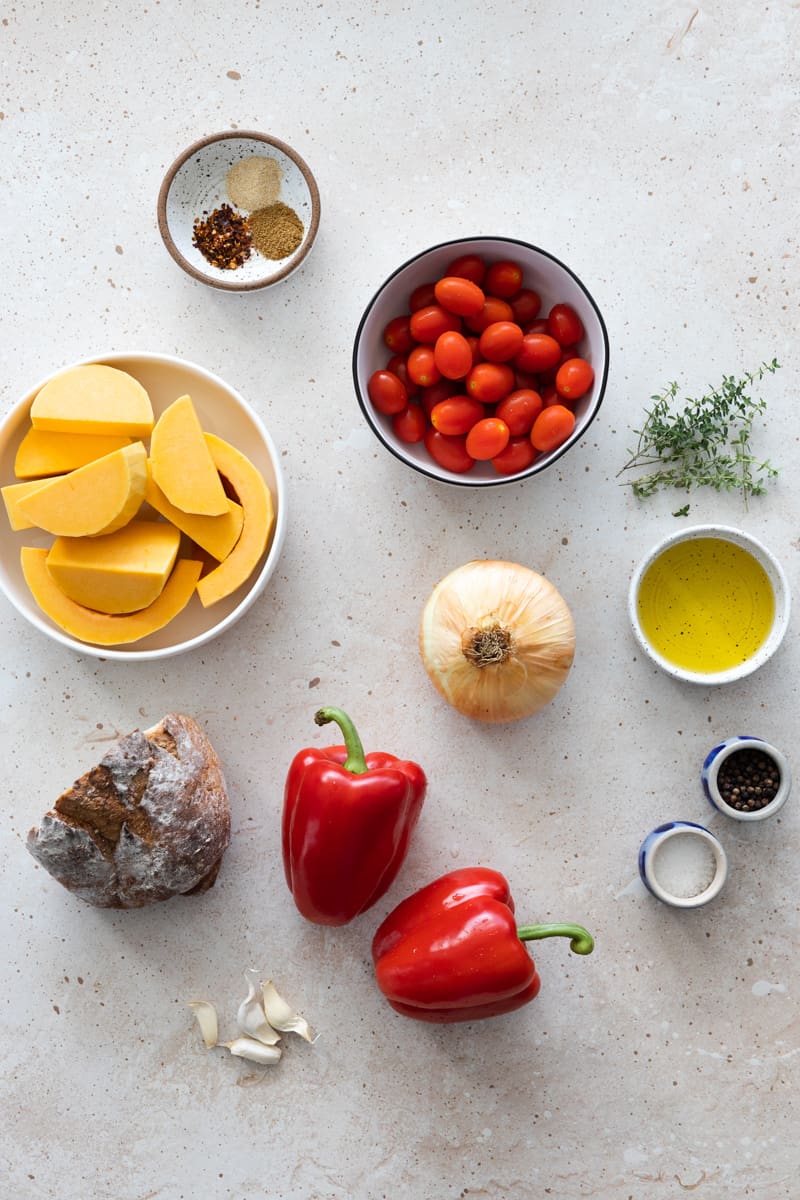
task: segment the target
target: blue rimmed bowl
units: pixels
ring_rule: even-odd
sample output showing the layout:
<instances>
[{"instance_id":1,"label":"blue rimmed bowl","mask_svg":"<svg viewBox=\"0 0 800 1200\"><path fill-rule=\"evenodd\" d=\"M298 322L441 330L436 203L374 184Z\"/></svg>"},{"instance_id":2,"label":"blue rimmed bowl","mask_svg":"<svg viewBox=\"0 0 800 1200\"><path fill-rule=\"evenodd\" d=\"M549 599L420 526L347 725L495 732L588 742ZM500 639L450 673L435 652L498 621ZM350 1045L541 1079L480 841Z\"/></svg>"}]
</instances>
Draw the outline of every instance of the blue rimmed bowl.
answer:
<instances>
[{"instance_id":1,"label":"blue rimmed bowl","mask_svg":"<svg viewBox=\"0 0 800 1200\"><path fill-rule=\"evenodd\" d=\"M669 906L684 909L701 907L715 898L725 885L728 867L726 853L721 843L710 831L697 823L684 821L671 821L656 827L643 841L639 851L638 863L641 879L652 895Z\"/></svg>"},{"instance_id":2,"label":"blue rimmed bowl","mask_svg":"<svg viewBox=\"0 0 800 1200\"><path fill-rule=\"evenodd\" d=\"M763 739L749 735L738 735L727 739L713 747L705 758L701 772L702 785L707 799L716 810L736 820L746 822L757 822L775 815L784 805L791 790L791 769L783 753ZM744 749L758 750L773 761L778 771L780 782L776 793L772 800L761 808L743 812L727 803L721 794L718 778L721 767L732 755Z\"/></svg>"}]
</instances>

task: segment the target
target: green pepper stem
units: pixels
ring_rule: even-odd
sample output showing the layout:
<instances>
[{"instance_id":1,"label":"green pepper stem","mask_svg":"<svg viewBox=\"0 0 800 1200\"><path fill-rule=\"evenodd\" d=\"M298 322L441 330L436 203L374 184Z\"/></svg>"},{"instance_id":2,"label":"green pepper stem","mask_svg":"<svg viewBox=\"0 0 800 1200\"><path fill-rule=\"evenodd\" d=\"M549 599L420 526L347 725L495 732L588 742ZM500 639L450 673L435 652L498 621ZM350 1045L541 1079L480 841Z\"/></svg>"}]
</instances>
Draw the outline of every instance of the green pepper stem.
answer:
<instances>
[{"instance_id":1,"label":"green pepper stem","mask_svg":"<svg viewBox=\"0 0 800 1200\"><path fill-rule=\"evenodd\" d=\"M523 941L536 940L556 936L570 937L570 949L573 953L584 955L591 953L594 947L594 940L587 930L582 926L570 924L544 924L538 925L525 926L517 928L517 936Z\"/></svg>"},{"instance_id":2,"label":"green pepper stem","mask_svg":"<svg viewBox=\"0 0 800 1200\"><path fill-rule=\"evenodd\" d=\"M368 769L361 740L352 721L344 711L336 707L326 707L317 711L314 718L316 724L321 726L334 721L341 730L344 738L347 754L344 769L356 774L366 773Z\"/></svg>"}]
</instances>

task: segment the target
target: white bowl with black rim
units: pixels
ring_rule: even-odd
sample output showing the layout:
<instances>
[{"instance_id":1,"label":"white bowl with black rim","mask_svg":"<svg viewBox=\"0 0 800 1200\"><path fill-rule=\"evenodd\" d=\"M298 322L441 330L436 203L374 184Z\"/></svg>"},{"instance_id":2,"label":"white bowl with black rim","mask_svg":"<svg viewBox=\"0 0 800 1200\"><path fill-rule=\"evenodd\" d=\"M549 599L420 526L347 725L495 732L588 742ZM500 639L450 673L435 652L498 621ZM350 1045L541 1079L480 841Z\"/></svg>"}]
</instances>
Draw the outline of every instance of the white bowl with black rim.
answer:
<instances>
[{"instance_id":1,"label":"white bowl with black rim","mask_svg":"<svg viewBox=\"0 0 800 1200\"><path fill-rule=\"evenodd\" d=\"M352 365L356 395L365 419L381 444L401 462L431 479L466 488L489 487L518 482L547 470L583 439L602 402L606 387L609 367L609 341L604 319L588 288L571 268L547 251L516 238L479 236L445 242L424 250L402 264L381 284L364 311L355 336ZM523 268L525 287L536 290L542 297L541 313L545 315L555 303L568 303L575 309L585 328L582 350L594 369L594 381L589 391L574 405L576 420L572 434L554 450L541 454L530 466L515 474L499 475L490 462L480 462L465 475L446 470L432 459L422 443L411 444L401 441L392 430L392 419L377 411L369 399L368 382L373 372L384 368L392 353L383 342L383 332L390 319L408 312L409 297L417 286L438 280L455 258L468 254L479 254L487 264L512 260Z\"/></svg>"},{"instance_id":2,"label":"white bowl with black rim","mask_svg":"<svg viewBox=\"0 0 800 1200\"><path fill-rule=\"evenodd\" d=\"M320 222L321 206L318 186L309 166L297 151L277 137L254 131L226 131L205 137L193 143L176 158L167 171L161 186L157 203L158 227L166 248L176 263L191 277L210 286L228 291L245 292L265 288L285 280L302 265L314 243ZM229 171L238 163L253 157L269 157L277 163L281 178L278 200L293 209L303 224L303 236L298 246L284 259L270 260L254 250L239 267L229 269L213 266L193 242L195 222L224 204L229 204L238 212L227 192L226 179ZM243 217L251 215L241 209Z\"/></svg>"}]
</instances>

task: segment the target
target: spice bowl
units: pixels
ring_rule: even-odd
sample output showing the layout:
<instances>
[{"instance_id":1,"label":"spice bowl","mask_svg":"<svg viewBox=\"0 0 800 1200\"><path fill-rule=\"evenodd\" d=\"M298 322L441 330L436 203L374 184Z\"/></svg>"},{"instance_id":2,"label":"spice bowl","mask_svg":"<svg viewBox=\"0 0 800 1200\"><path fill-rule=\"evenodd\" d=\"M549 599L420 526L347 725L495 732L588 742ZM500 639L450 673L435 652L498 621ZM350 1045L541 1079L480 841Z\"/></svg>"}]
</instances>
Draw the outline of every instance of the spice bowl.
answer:
<instances>
[{"instance_id":1,"label":"spice bowl","mask_svg":"<svg viewBox=\"0 0 800 1200\"><path fill-rule=\"evenodd\" d=\"M715 524L703 524L682 529L661 539L641 561L631 579L628 596L628 614L636 640L650 659L673 678L702 685L715 685L738 681L764 665L780 647L789 623L791 600L789 584L780 562L760 540L741 529Z\"/></svg>"},{"instance_id":2,"label":"spice bowl","mask_svg":"<svg viewBox=\"0 0 800 1200\"><path fill-rule=\"evenodd\" d=\"M647 889L659 900L673 908L688 909L704 906L718 895L726 882L728 865L725 850L717 838L702 825L685 821L671 821L655 828L644 840L639 851L638 863L640 876Z\"/></svg>"},{"instance_id":3,"label":"spice bowl","mask_svg":"<svg viewBox=\"0 0 800 1200\"><path fill-rule=\"evenodd\" d=\"M744 822L757 822L775 815L784 805L791 790L791 769L783 753L763 739L748 735L739 735L727 739L712 748L704 760L701 772L702 785L707 799L716 810L733 819Z\"/></svg>"},{"instance_id":4,"label":"spice bowl","mask_svg":"<svg viewBox=\"0 0 800 1200\"><path fill-rule=\"evenodd\" d=\"M320 200L317 182L305 161L289 144L269 135L252 131L227 131L200 139L183 151L169 167L160 189L157 205L158 227L165 245L175 262L194 279L222 290L245 292L268 287L289 277L304 262L315 240L320 220ZM214 260L238 265L217 266Z\"/></svg>"}]
</instances>

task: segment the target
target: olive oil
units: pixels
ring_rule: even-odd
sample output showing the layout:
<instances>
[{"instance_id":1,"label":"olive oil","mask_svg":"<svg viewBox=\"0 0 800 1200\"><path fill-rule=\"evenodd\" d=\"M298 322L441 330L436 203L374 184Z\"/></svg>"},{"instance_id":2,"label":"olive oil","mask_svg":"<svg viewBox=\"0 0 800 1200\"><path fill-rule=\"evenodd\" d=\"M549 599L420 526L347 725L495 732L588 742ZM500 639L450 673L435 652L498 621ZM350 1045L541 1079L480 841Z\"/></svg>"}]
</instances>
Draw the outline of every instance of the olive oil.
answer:
<instances>
[{"instance_id":1,"label":"olive oil","mask_svg":"<svg viewBox=\"0 0 800 1200\"><path fill-rule=\"evenodd\" d=\"M765 570L752 554L736 544L721 538L701 537L679 542L665 550L645 571L639 587L637 605L640 624L648 641L664 659L681 668L703 674L717 673L740 665L752 656L767 638L773 622L775 607L773 590Z\"/></svg>"}]
</instances>

